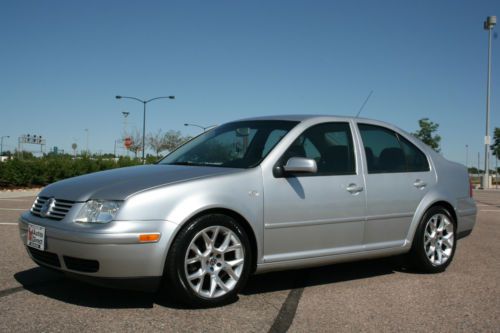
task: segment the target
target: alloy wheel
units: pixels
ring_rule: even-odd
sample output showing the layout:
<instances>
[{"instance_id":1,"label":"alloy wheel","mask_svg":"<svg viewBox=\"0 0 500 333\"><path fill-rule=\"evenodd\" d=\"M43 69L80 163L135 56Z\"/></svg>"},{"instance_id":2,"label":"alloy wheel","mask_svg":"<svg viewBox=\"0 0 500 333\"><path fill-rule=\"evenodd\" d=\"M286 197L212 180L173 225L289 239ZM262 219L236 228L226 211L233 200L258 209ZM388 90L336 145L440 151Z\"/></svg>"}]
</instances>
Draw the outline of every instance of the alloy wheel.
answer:
<instances>
[{"instance_id":1,"label":"alloy wheel","mask_svg":"<svg viewBox=\"0 0 500 333\"><path fill-rule=\"evenodd\" d=\"M230 229L222 226L210 226L197 233L193 238L186 251L184 263L186 278L192 290L198 295L202 297L211 299L221 297L234 289L240 279L245 262L244 257L245 257L244 248L236 233Z\"/></svg>"},{"instance_id":2,"label":"alloy wheel","mask_svg":"<svg viewBox=\"0 0 500 333\"><path fill-rule=\"evenodd\" d=\"M434 214L427 222L424 231L424 248L427 258L433 266L440 266L447 262L452 255L454 243L454 226L450 219L445 214Z\"/></svg>"}]
</instances>

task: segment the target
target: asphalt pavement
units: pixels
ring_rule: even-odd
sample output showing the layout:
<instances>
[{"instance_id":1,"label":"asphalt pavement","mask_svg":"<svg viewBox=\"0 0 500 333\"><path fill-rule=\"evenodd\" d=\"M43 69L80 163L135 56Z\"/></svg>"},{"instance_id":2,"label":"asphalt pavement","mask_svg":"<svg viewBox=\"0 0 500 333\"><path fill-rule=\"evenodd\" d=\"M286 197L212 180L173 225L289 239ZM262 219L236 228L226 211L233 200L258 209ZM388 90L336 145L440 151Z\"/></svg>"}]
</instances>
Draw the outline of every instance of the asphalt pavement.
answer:
<instances>
[{"instance_id":1,"label":"asphalt pavement","mask_svg":"<svg viewBox=\"0 0 500 333\"><path fill-rule=\"evenodd\" d=\"M478 221L472 235L459 241L454 261L443 274L422 274L405 268L404 258L400 257L335 265L311 269L264 274L252 277L237 302L223 307L199 310L187 309L171 301L168 296L101 288L67 279L56 273L39 267L30 260L18 236L17 219L20 213L30 207L34 199L34 193L0 194L0 332L122 331L211 332L341 332L363 331L367 332L410 331L467 332L475 331L500 332L500 191L475 191L479 209Z\"/></svg>"}]
</instances>

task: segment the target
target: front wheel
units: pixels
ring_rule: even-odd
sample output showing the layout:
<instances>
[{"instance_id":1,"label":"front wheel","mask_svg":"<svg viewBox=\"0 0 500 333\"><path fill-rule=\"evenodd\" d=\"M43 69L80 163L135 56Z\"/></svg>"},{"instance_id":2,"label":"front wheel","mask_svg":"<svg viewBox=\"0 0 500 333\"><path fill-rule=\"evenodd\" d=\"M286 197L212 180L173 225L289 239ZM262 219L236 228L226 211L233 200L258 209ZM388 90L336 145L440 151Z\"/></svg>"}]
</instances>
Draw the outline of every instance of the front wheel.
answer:
<instances>
[{"instance_id":1,"label":"front wheel","mask_svg":"<svg viewBox=\"0 0 500 333\"><path fill-rule=\"evenodd\" d=\"M455 253L456 245L456 222L448 211L442 207L431 207L424 215L416 231L410 256L415 267L420 270L431 273L443 272L451 262Z\"/></svg>"},{"instance_id":2,"label":"front wheel","mask_svg":"<svg viewBox=\"0 0 500 333\"><path fill-rule=\"evenodd\" d=\"M178 300L190 306L201 307L215 306L225 304L236 298L238 292L247 280L251 266L251 256L249 240L242 227L232 218L226 215L218 214L210 214L194 219L177 236L172 245L167 258L166 269L169 285Z\"/></svg>"}]
</instances>

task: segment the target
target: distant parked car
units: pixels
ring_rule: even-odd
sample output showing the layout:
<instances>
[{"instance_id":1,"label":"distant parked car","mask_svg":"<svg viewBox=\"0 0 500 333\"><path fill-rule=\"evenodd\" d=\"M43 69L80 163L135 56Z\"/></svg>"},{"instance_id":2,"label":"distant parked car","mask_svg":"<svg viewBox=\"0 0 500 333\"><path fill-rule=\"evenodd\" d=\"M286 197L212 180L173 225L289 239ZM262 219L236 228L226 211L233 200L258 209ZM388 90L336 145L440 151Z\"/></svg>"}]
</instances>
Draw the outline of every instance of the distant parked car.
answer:
<instances>
[{"instance_id":1,"label":"distant parked car","mask_svg":"<svg viewBox=\"0 0 500 333\"><path fill-rule=\"evenodd\" d=\"M30 211L22 214L19 224L21 238L34 262L95 283L156 289L162 280L167 283L165 290L190 305L207 306L223 304L234 299L251 273L281 270L408 253L412 264L426 272L442 272L452 261L458 239L469 234L475 225L476 211L465 166L448 161L408 133L382 122L364 119L327 116L299 116L295 115L258 118L231 122L208 131L186 143L156 164L105 171L69 179L48 186L39 194Z\"/></svg>"}]
</instances>

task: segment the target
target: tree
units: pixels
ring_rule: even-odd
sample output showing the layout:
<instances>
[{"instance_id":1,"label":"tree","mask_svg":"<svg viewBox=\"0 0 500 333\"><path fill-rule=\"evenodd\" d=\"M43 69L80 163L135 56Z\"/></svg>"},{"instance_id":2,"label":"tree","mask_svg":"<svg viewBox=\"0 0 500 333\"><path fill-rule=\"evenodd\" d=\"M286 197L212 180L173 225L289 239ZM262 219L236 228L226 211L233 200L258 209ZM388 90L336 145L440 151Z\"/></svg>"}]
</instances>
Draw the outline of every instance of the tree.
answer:
<instances>
[{"instance_id":1,"label":"tree","mask_svg":"<svg viewBox=\"0 0 500 333\"><path fill-rule=\"evenodd\" d=\"M170 152L177 148L180 145L189 139L191 137L183 137L180 131L169 130L164 135L160 130L155 134L149 134L147 140L149 147L155 151L157 157L159 157L161 152L166 150Z\"/></svg>"},{"instance_id":2,"label":"tree","mask_svg":"<svg viewBox=\"0 0 500 333\"><path fill-rule=\"evenodd\" d=\"M440 152L440 144L441 138L438 134L434 134L437 130L440 124L434 123L427 118L421 118L419 122L420 129L411 134L418 138L437 152Z\"/></svg>"},{"instance_id":3,"label":"tree","mask_svg":"<svg viewBox=\"0 0 500 333\"><path fill-rule=\"evenodd\" d=\"M490 149L492 150L492 154L497 157L496 158L500 159L500 128L495 126L493 140L493 144L491 144Z\"/></svg>"},{"instance_id":4,"label":"tree","mask_svg":"<svg viewBox=\"0 0 500 333\"><path fill-rule=\"evenodd\" d=\"M177 148L179 146L184 142L187 140L183 137L180 131L168 130L164 136L164 144L163 146L164 150L168 150L170 152Z\"/></svg>"},{"instance_id":5,"label":"tree","mask_svg":"<svg viewBox=\"0 0 500 333\"><path fill-rule=\"evenodd\" d=\"M155 134L149 134L147 138L147 142L149 147L156 153L156 157L159 157L161 151L165 150L165 142L164 138L165 136L166 135L162 134L161 129Z\"/></svg>"}]
</instances>

